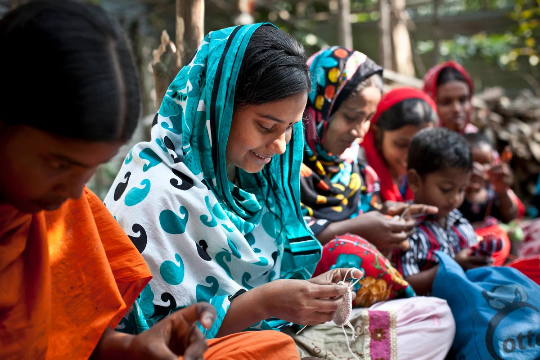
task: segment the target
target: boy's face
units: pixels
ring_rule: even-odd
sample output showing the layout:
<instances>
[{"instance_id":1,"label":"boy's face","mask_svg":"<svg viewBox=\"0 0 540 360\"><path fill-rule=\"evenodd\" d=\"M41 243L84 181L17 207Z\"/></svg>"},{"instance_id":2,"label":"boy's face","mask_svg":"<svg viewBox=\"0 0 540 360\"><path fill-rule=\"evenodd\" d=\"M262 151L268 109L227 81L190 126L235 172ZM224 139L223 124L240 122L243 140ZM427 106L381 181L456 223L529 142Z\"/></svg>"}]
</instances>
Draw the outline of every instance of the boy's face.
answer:
<instances>
[{"instance_id":1,"label":"boy's face","mask_svg":"<svg viewBox=\"0 0 540 360\"><path fill-rule=\"evenodd\" d=\"M461 169L451 168L428 174L422 177L414 170L409 170L408 177L409 181L409 185L414 194L415 203L430 205L435 206L439 209L438 218L446 218L451 211L459 207L462 203L464 198L465 191L472 171Z\"/></svg>"}]
</instances>

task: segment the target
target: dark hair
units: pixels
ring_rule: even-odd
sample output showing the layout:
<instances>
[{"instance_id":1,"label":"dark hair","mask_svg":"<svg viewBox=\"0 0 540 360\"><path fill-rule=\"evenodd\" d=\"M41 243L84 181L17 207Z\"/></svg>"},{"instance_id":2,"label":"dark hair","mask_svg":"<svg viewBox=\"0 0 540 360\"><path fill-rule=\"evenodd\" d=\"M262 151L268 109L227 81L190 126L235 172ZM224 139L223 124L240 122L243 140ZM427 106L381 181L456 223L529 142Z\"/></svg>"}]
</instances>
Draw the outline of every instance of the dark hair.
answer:
<instances>
[{"instance_id":1,"label":"dark hair","mask_svg":"<svg viewBox=\"0 0 540 360\"><path fill-rule=\"evenodd\" d=\"M244 55L241 67L239 71L235 93L235 106L256 105L281 100L304 91L308 92L311 87L311 83L306 62L306 58L304 48L296 39L273 26L265 25L258 28L252 35Z\"/></svg>"},{"instance_id":2,"label":"dark hair","mask_svg":"<svg viewBox=\"0 0 540 360\"><path fill-rule=\"evenodd\" d=\"M412 139L408 155L408 168L416 170L420 176L423 176L443 170L448 169L460 169L472 171L473 161L470 147L463 137L457 133L444 128L430 128L419 131Z\"/></svg>"},{"instance_id":3,"label":"dark hair","mask_svg":"<svg viewBox=\"0 0 540 360\"><path fill-rule=\"evenodd\" d=\"M418 98L410 98L397 103L381 114L377 121L377 125L383 132L396 130L408 125L419 126L430 122L435 123L437 122L437 114L426 101Z\"/></svg>"},{"instance_id":4,"label":"dark hair","mask_svg":"<svg viewBox=\"0 0 540 360\"><path fill-rule=\"evenodd\" d=\"M447 66L441 70L438 76L436 85L438 86L454 81L458 81L466 83L468 87L469 85L463 74L453 67L449 66Z\"/></svg>"},{"instance_id":5,"label":"dark hair","mask_svg":"<svg viewBox=\"0 0 540 360\"><path fill-rule=\"evenodd\" d=\"M64 0L42 0L28 3L7 14L0 22L0 48L2 52L0 59L0 120L7 124L31 126L56 135L92 141L113 141L129 139L135 130L140 112L140 98L135 67L119 24L108 17L105 11L97 6Z\"/></svg>"},{"instance_id":6,"label":"dark hair","mask_svg":"<svg viewBox=\"0 0 540 360\"><path fill-rule=\"evenodd\" d=\"M477 133L468 133L463 135L466 141L467 141L471 148L475 148L480 146L482 144L486 144L493 148L492 144L486 136L479 132L475 132Z\"/></svg>"}]
</instances>

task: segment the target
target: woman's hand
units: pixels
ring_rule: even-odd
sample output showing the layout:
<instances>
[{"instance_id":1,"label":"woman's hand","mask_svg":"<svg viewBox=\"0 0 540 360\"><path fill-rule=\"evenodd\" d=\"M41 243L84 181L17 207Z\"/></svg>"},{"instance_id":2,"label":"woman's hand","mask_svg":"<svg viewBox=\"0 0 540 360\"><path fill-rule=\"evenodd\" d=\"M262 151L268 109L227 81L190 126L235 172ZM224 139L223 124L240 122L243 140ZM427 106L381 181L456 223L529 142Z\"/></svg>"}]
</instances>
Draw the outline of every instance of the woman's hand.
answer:
<instances>
[{"instance_id":1,"label":"woman's hand","mask_svg":"<svg viewBox=\"0 0 540 360\"><path fill-rule=\"evenodd\" d=\"M380 212L385 215L394 216L401 216L405 210L408 210L405 217L419 215L435 215L439 212L437 207L423 204L409 204L401 202L387 201L384 202Z\"/></svg>"},{"instance_id":2,"label":"woman's hand","mask_svg":"<svg viewBox=\"0 0 540 360\"><path fill-rule=\"evenodd\" d=\"M202 359L207 347L206 339L198 328L195 322L199 321L204 328L210 328L216 316L215 308L207 303L199 303L177 311L160 321L150 329L136 336L120 333L110 329L105 331L92 355L91 359L127 358L136 360L140 359L157 360L177 360L180 355L185 360L195 360Z\"/></svg>"},{"instance_id":3,"label":"woman's hand","mask_svg":"<svg viewBox=\"0 0 540 360\"><path fill-rule=\"evenodd\" d=\"M487 173L490 181L493 186L495 192L498 194L505 192L513 185L514 180L513 173L509 165L505 163L501 163L490 168Z\"/></svg>"},{"instance_id":4,"label":"woman's hand","mask_svg":"<svg viewBox=\"0 0 540 360\"><path fill-rule=\"evenodd\" d=\"M467 248L457 253L454 259L465 271L469 269L490 265L493 261L490 256L474 256L470 255L471 249Z\"/></svg>"},{"instance_id":5,"label":"woman's hand","mask_svg":"<svg viewBox=\"0 0 540 360\"><path fill-rule=\"evenodd\" d=\"M343 279L349 269L335 269L308 280L277 280L262 286L266 287L264 297L264 305L267 309L268 317L275 317L298 324L305 325L315 325L324 323L332 320L336 312L340 307L343 301L343 296L348 290L348 285L344 284L336 284ZM361 278L362 274L358 269L355 272L349 271L348 278Z\"/></svg>"},{"instance_id":6,"label":"woman's hand","mask_svg":"<svg viewBox=\"0 0 540 360\"><path fill-rule=\"evenodd\" d=\"M412 234L416 225L416 221L411 218L407 218L401 219L388 216L376 211L370 211L350 220L354 223L354 227L349 231L364 238L371 243L376 246L379 251L384 254L396 249L406 250L409 246L407 240Z\"/></svg>"}]
</instances>

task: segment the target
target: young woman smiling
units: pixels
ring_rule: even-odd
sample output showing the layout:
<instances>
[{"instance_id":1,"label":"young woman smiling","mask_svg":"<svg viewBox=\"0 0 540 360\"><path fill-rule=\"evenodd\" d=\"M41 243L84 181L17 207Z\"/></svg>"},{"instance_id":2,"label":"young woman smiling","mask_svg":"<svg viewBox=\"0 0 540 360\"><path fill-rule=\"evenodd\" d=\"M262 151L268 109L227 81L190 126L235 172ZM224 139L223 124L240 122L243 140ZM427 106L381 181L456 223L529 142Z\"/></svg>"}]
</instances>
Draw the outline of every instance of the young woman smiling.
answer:
<instances>
[{"instance_id":1,"label":"young woman smiling","mask_svg":"<svg viewBox=\"0 0 540 360\"><path fill-rule=\"evenodd\" d=\"M296 40L269 24L256 24L225 29L209 33L199 47L191 63L184 67L170 86L154 123L151 142L137 144L131 151L105 201L108 207L123 228L130 233L142 227L149 238L141 252L154 276L124 321L127 330L134 333L150 327L179 307L188 306L200 301L208 301L216 307L217 316L213 326L204 332L207 338L219 337L248 329L284 329L292 323L310 325L320 324L331 320L342 302L342 296L349 288L337 284L349 269L336 269L315 278L310 278L321 255L321 246L305 226L300 209L299 176L303 147L302 116L311 84L303 49ZM362 272L356 271L350 275L358 279Z\"/></svg>"}]
</instances>

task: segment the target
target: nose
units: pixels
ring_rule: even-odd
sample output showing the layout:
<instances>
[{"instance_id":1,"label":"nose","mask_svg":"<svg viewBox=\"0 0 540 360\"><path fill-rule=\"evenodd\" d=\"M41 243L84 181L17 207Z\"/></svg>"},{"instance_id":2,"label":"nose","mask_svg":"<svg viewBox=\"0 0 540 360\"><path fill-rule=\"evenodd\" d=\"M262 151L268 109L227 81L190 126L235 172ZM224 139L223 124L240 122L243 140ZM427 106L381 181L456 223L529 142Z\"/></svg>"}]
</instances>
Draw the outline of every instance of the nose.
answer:
<instances>
[{"instance_id":1,"label":"nose","mask_svg":"<svg viewBox=\"0 0 540 360\"><path fill-rule=\"evenodd\" d=\"M84 172L84 173L77 176L68 178L62 183L56 186L55 191L57 195L63 198L68 198L77 199L82 196L83 188L95 171L95 169L93 169Z\"/></svg>"},{"instance_id":2,"label":"nose","mask_svg":"<svg viewBox=\"0 0 540 360\"><path fill-rule=\"evenodd\" d=\"M456 100L452 102L452 110L456 113L460 113L462 110L462 106L460 102L461 101Z\"/></svg>"},{"instance_id":3,"label":"nose","mask_svg":"<svg viewBox=\"0 0 540 360\"><path fill-rule=\"evenodd\" d=\"M287 141L286 137L286 133L282 133L279 137L273 140L268 146L269 150L276 154L281 155L286 151Z\"/></svg>"},{"instance_id":4,"label":"nose","mask_svg":"<svg viewBox=\"0 0 540 360\"><path fill-rule=\"evenodd\" d=\"M457 193L449 197L449 205L454 208L460 207L462 199L462 195L461 193Z\"/></svg>"}]
</instances>

